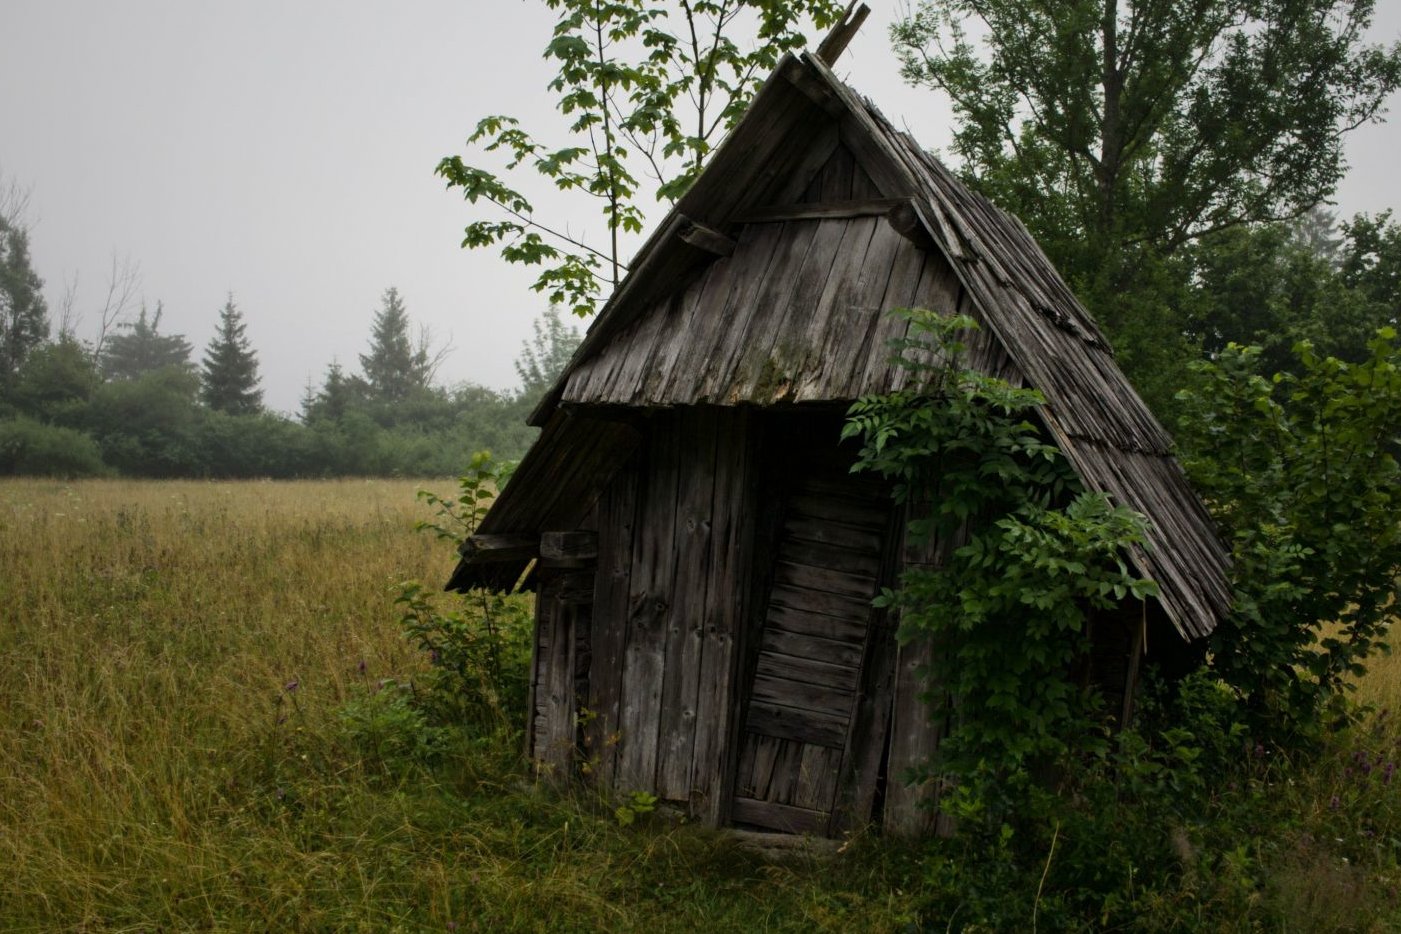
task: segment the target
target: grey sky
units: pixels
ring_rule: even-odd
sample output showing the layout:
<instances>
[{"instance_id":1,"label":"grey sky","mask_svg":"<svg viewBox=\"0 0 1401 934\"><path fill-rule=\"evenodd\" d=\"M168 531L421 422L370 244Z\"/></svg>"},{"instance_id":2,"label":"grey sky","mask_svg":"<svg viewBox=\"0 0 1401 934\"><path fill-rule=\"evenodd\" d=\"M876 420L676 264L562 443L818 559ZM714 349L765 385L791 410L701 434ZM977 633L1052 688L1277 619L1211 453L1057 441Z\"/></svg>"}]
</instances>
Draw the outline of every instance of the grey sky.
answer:
<instances>
[{"instance_id":1,"label":"grey sky","mask_svg":"<svg viewBox=\"0 0 1401 934\"><path fill-rule=\"evenodd\" d=\"M317 381L332 358L356 367L384 287L398 286L413 318L456 346L439 377L505 387L515 383L512 361L544 301L526 288L532 276L485 251L465 252L457 245L471 213L431 172L440 156L458 151L478 116L513 113L534 129L558 126L546 86L551 70L539 57L555 18L542 2L417 0L397 3L152 0L2 0L0 10L0 175L31 190L32 252L53 307L75 273L81 334L92 332L113 253L139 263L145 300L165 303L164 331L184 333L202 352L227 292L233 291L262 364L268 404L292 411L309 376ZM948 112L932 94L902 86L885 35L898 4L870 0L875 12L841 62L842 76L931 148L947 145ZM1358 130L1347 149L1352 170L1337 196L1343 216L1401 205L1394 164L1401 142L1401 122ZM1401 1L1381 0L1372 37L1387 42L1401 34ZM579 214L574 229L588 229L589 216Z\"/></svg>"}]
</instances>

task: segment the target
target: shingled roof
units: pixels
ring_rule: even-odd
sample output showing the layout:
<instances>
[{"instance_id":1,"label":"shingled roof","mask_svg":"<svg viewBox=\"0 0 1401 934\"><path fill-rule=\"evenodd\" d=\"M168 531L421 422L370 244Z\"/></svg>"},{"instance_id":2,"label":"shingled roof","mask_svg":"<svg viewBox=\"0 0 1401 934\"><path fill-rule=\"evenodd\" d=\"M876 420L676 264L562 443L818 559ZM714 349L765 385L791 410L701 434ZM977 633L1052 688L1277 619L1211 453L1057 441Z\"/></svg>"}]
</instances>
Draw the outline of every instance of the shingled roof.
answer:
<instances>
[{"instance_id":1,"label":"shingled roof","mask_svg":"<svg viewBox=\"0 0 1401 934\"><path fill-rule=\"evenodd\" d=\"M1206 635L1229 608L1228 559L1206 511L1172 455L1172 441L1120 372L1102 333L1020 221L966 188L933 157L834 76L820 55L785 56L697 181L648 239L559 380L530 417L544 431L481 526L480 534L537 533L575 521L636 443L637 432L624 424L570 416L597 406L647 408L700 404L739 405L843 401L900 387L908 374L889 362L888 342L904 334L907 322L884 313L893 307L918 306L970 314L983 326L970 340L970 365L1044 393L1043 422L1086 486L1144 514L1150 523L1146 547L1131 554L1140 572L1158 582L1164 611L1186 639ZM448 586L510 586L525 564L483 564L467 557Z\"/></svg>"}]
</instances>

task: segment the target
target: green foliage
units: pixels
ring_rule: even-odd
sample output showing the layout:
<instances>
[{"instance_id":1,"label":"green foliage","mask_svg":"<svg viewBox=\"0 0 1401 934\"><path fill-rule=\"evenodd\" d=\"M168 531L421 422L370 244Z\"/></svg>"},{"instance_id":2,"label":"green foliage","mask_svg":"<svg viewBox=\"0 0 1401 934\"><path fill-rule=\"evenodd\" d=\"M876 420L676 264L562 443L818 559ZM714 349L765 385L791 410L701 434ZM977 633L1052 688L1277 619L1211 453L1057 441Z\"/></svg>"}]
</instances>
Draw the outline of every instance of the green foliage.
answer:
<instances>
[{"instance_id":1,"label":"green foliage","mask_svg":"<svg viewBox=\"0 0 1401 934\"><path fill-rule=\"evenodd\" d=\"M69 477L99 476L107 472L97 444L88 436L76 430L44 424L25 417L0 420L0 475L50 476Z\"/></svg>"},{"instance_id":2,"label":"green foliage","mask_svg":"<svg viewBox=\"0 0 1401 934\"><path fill-rule=\"evenodd\" d=\"M522 349L515 362L515 369L521 381L521 392L534 399L542 396L553 384L556 378L562 373L581 341L578 330L565 324L558 307L550 306L541 317L533 323L533 339L522 344Z\"/></svg>"},{"instance_id":3,"label":"green foliage","mask_svg":"<svg viewBox=\"0 0 1401 934\"><path fill-rule=\"evenodd\" d=\"M639 791L633 791L627 796L625 801L617 806L614 811L614 816L620 826L629 826L635 823L639 817L644 817L655 812L658 798L650 793Z\"/></svg>"},{"instance_id":4,"label":"green foliage","mask_svg":"<svg viewBox=\"0 0 1401 934\"><path fill-rule=\"evenodd\" d=\"M1257 3L1240 0L1206 0L1155 7L1088 0L1039 7L1007 1L925 0L915 14L891 30L908 81L940 89L951 99L959 122L954 145L971 177L993 198L1024 218L1063 268L1077 276L1094 271L1089 264L1131 243L1169 252L1205 232L1252 222L1296 217L1331 194L1344 169L1340 140L1349 130L1378 118L1385 98L1401 84L1401 46L1377 47L1362 42L1373 12L1374 0L1321 0ZM969 24L986 31L985 55L969 40Z\"/></svg>"},{"instance_id":5,"label":"green foliage","mask_svg":"<svg viewBox=\"0 0 1401 934\"><path fill-rule=\"evenodd\" d=\"M49 332L47 309L42 293L43 282L33 268L29 253L28 231L18 217L0 213L0 402L9 394L14 378L27 357L47 339Z\"/></svg>"},{"instance_id":6,"label":"green foliage","mask_svg":"<svg viewBox=\"0 0 1401 934\"><path fill-rule=\"evenodd\" d=\"M432 668L421 701L440 722L466 724L497 731L515 728L526 703L534 617L528 600L520 594L504 595L477 589L467 594L463 610L442 612L428 599L421 582L411 581L401 584L395 602L402 607L401 627L406 637L427 654ZM459 480L459 495L452 500L421 489L417 497L434 508L434 517L417 523L416 530L432 532L437 538L459 544L475 531L495 495L506 485L515 464L496 464L487 451L473 454L468 470Z\"/></svg>"},{"instance_id":7,"label":"green foliage","mask_svg":"<svg viewBox=\"0 0 1401 934\"><path fill-rule=\"evenodd\" d=\"M148 317L148 310L143 306L136 321L123 324L120 330L109 338L102 350L99 362L104 377L110 380L135 380L145 375L168 369L193 374L194 367L190 360L191 344L181 335L165 335L158 331L163 310L159 302L154 315Z\"/></svg>"},{"instance_id":8,"label":"green foliage","mask_svg":"<svg viewBox=\"0 0 1401 934\"><path fill-rule=\"evenodd\" d=\"M458 479L459 493L455 499L449 499L427 490L418 491L418 499L434 508L433 518L419 521L415 527L420 531L431 531L439 538L460 546L482 521L495 497L508 481L516 466L513 462L496 462L489 451L478 451L472 455L466 472Z\"/></svg>"},{"instance_id":9,"label":"green foliage","mask_svg":"<svg viewBox=\"0 0 1401 934\"><path fill-rule=\"evenodd\" d=\"M1337 233L1330 219L1313 216L1294 226L1260 225L1226 231L1189 248L1192 290L1182 303L1186 328L1208 355L1217 355L1230 343L1260 345L1262 372L1298 371L1298 362L1291 348L1307 339L1319 354L1358 364L1370 354L1369 343L1378 328L1395 322L1401 303L1401 231L1386 213L1374 219L1361 214ZM1174 367L1183 384L1186 375Z\"/></svg>"},{"instance_id":10,"label":"green foliage","mask_svg":"<svg viewBox=\"0 0 1401 934\"><path fill-rule=\"evenodd\" d=\"M129 378L115 379L97 388L83 412L83 429L101 445L104 462L124 474L153 477L196 476L202 473L204 459L198 436L200 410L196 402L199 382L188 363L151 370L141 370ZM108 345L122 347L118 335ZM146 333L154 335L154 324L150 324Z\"/></svg>"},{"instance_id":11,"label":"green foliage","mask_svg":"<svg viewBox=\"0 0 1401 934\"><path fill-rule=\"evenodd\" d=\"M1341 147L1347 132L1380 117L1386 98L1401 84L1401 47L1364 44L1375 0L1206 0L1158 5L1099 0L1029 5L1018 0L926 0L891 32L908 81L946 93L956 117L954 148L973 187L1021 218L1112 339L1122 366L1156 412L1168 412L1194 349L1184 332L1216 345L1257 340L1262 311L1327 334L1337 306L1327 288L1313 298L1313 319L1275 304L1265 265L1244 268L1237 261L1268 246L1244 234L1201 245L1215 233L1299 217L1332 194L1345 167ZM1194 258L1180 255L1196 242L1210 275L1254 278L1272 300L1241 310L1194 275ZM1295 268L1291 285L1307 287L1308 269ZM1358 346L1381 320L1360 328Z\"/></svg>"},{"instance_id":12,"label":"green foliage","mask_svg":"<svg viewBox=\"0 0 1401 934\"><path fill-rule=\"evenodd\" d=\"M658 200L674 201L690 186L719 137L738 121L763 77L783 53L806 43L800 28L809 21L820 29L831 23L843 6L830 0L781 3L768 0L693 0L654 6L635 0L545 0L560 17L544 55L559 66L549 86L568 125L569 144L557 147L539 142L512 117L493 114L480 120L467 142L484 154L498 154L505 159L502 175L454 156L443 158L436 172L471 203L485 202L496 207L495 216L475 221L466 228L462 245L467 248L498 247L506 262L544 266L532 288L580 316L594 312L604 288L616 287L623 271L618 236L643 230L643 178L651 176ZM607 245L593 246L568 234L563 224L537 219L532 202L515 179L533 172L545 177L556 190L579 193L598 204L608 235Z\"/></svg>"},{"instance_id":13,"label":"green foliage","mask_svg":"<svg viewBox=\"0 0 1401 934\"><path fill-rule=\"evenodd\" d=\"M1355 365L1319 355L1306 343L1296 346L1298 372L1265 377L1259 373L1260 349L1228 345L1215 360L1196 364L1194 385L1182 393L1185 415L1178 431L1186 468L1226 534L1235 564L1236 608L1212 637L1213 669L1247 701L1262 736L1316 732L1321 712L1337 701L1382 643L1394 609L1401 563L1401 477L1395 456L1401 432L1401 343L1394 328L1383 328L1369 344L1369 357Z\"/></svg>"},{"instance_id":14,"label":"green foliage","mask_svg":"<svg viewBox=\"0 0 1401 934\"><path fill-rule=\"evenodd\" d=\"M898 311L909 318L911 336L898 344L901 363L915 378L912 387L889 395L863 398L851 406L844 436L859 436L864 443L856 469L875 471L893 480L896 499L907 506L910 540L935 560L908 565L896 591L884 590L877 604L899 608L902 641L927 640L937 647L926 680L934 689L934 715L942 717L950 697L955 705L952 730L941 742L937 770L959 786L951 806L965 817L1001 824L1011 807L1036 792L1033 777L1102 741L1093 727L1094 698L1072 680L1073 665L1088 652L1088 614L1130 597L1141 600L1156 593L1153 583L1137 578L1126 565L1125 550L1142 542L1143 519L1127 509L1111 506L1103 496L1082 492L1072 470L1034 422L1041 395L965 368L958 335L976 324L971 318L920 311Z\"/></svg>"},{"instance_id":15,"label":"green foliage","mask_svg":"<svg viewBox=\"0 0 1401 934\"><path fill-rule=\"evenodd\" d=\"M256 355L245 334L246 328L242 314L236 307L231 294L221 310L218 327L206 351L201 374L201 399L210 409L234 415L250 415L261 411L262 392L257 388L259 381Z\"/></svg>"},{"instance_id":16,"label":"green foliage","mask_svg":"<svg viewBox=\"0 0 1401 934\"><path fill-rule=\"evenodd\" d=\"M58 340L44 345L31 352L21 367L14 385L13 400L19 410L37 419L72 426L80 421L82 410L102 380L95 364L85 347L66 334Z\"/></svg>"},{"instance_id":17,"label":"green foliage","mask_svg":"<svg viewBox=\"0 0 1401 934\"><path fill-rule=\"evenodd\" d=\"M413 702L413 689L388 678L374 687L358 686L337 713L346 737L365 763L371 767L389 774L398 774L413 766L431 766L441 758L448 741L448 730L430 724L424 712Z\"/></svg>"}]
</instances>

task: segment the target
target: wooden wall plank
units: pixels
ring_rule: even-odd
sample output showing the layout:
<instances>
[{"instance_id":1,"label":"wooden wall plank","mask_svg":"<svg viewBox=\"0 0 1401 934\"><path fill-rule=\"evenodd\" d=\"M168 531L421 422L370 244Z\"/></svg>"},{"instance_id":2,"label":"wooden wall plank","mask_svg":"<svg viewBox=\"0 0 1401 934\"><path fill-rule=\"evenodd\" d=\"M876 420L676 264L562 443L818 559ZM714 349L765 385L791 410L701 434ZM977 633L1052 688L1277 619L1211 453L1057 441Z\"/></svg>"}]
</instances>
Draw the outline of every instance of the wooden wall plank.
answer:
<instances>
[{"instance_id":1,"label":"wooden wall plank","mask_svg":"<svg viewBox=\"0 0 1401 934\"><path fill-rule=\"evenodd\" d=\"M561 579L559 587L551 586L549 617L551 634L548 659L543 671L537 698L541 719L541 740L536 752L536 761L541 774L557 780L567 779L573 772L575 741L575 649L574 628L577 605L563 597L562 591L566 583Z\"/></svg>"},{"instance_id":2,"label":"wooden wall plank","mask_svg":"<svg viewBox=\"0 0 1401 934\"><path fill-rule=\"evenodd\" d=\"M920 673L932 660L933 646L928 640L901 644L897 650L895 686L891 720L886 793L884 805L883 825L887 832L905 836L916 836L931 833L936 829L938 789L931 779L910 782L911 774L926 771L942 736L944 724L935 720L934 713L922 697L926 692L939 690Z\"/></svg>"},{"instance_id":3,"label":"wooden wall plank","mask_svg":"<svg viewBox=\"0 0 1401 934\"><path fill-rule=\"evenodd\" d=\"M740 632L746 613L755 516L759 511L755 470L758 438L748 409L717 412L714 500L711 515L710 560L711 573L707 582L695 743L692 755L691 812L713 827L722 823L734 782L732 766L737 740Z\"/></svg>"},{"instance_id":4,"label":"wooden wall plank","mask_svg":"<svg viewBox=\"0 0 1401 934\"><path fill-rule=\"evenodd\" d=\"M588 706L591 715L587 720L584 737L586 761L600 788L613 788L621 730L620 713L625 641L630 600L630 588L635 529L638 516L638 489L646 454L639 452L624 466L605 489L599 502L598 562L595 574L595 601L591 642Z\"/></svg>"},{"instance_id":5,"label":"wooden wall plank","mask_svg":"<svg viewBox=\"0 0 1401 934\"><path fill-rule=\"evenodd\" d=\"M734 802L733 817L736 823L748 824L786 833L820 835L825 833L827 818L826 811L815 811L793 806L741 797L737 797Z\"/></svg>"},{"instance_id":6,"label":"wooden wall plank","mask_svg":"<svg viewBox=\"0 0 1401 934\"><path fill-rule=\"evenodd\" d=\"M831 639L799 632L785 631L775 626L765 627L763 638L763 650L774 654L795 656L822 663L856 669L862 664L863 651L859 644Z\"/></svg>"},{"instance_id":7,"label":"wooden wall plank","mask_svg":"<svg viewBox=\"0 0 1401 934\"><path fill-rule=\"evenodd\" d=\"M672 562L673 596L666 623L665 677L661 708L657 795L667 800L689 802L705 631L707 584L711 574L712 512L714 508L718 414L712 406L678 410L673 419L680 436L679 485L674 537L669 552Z\"/></svg>"},{"instance_id":8,"label":"wooden wall plank","mask_svg":"<svg viewBox=\"0 0 1401 934\"><path fill-rule=\"evenodd\" d=\"M667 620L673 598L673 544L679 479L679 437L674 422L663 414L653 420L648 441L648 467L641 495L642 503L634 542L620 714L621 746L614 788L621 793L636 791L655 793L662 690L664 682Z\"/></svg>"}]
</instances>

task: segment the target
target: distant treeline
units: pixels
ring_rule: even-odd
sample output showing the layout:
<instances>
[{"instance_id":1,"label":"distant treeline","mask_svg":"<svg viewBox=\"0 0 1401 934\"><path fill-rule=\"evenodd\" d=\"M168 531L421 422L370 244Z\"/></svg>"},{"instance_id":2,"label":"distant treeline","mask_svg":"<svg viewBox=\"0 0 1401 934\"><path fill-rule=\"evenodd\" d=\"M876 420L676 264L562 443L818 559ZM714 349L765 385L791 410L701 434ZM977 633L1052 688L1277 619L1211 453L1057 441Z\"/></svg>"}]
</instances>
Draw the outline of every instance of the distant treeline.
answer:
<instances>
[{"instance_id":1,"label":"distant treeline","mask_svg":"<svg viewBox=\"0 0 1401 934\"><path fill-rule=\"evenodd\" d=\"M297 418L267 411L262 403L256 354L244 334L243 318L231 295L220 313L219 328L197 364L183 335L161 333L161 309L145 310L99 341L83 341L62 327L52 340L37 277L28 270L21 230L0 255L0 272L13 284L17 265L33 285L15 300L17 290L9 289L5 318L27 327L4 329L0 348L0 474L71 476L119 475L136 477L281 478L333 476L454 475L465 467L473 451L486 449L503 458L520 458L536 433L524 423L531 406L565 363L580 338L554 308L547 312L515 363L522 382L517 390L499 391L472 384L441 386L433 379L438 360L425 339L411 340L409 316L395 288L386 291L357 371L330 364L319 386L309 383Z\"/></svg>"}]
</instances>

